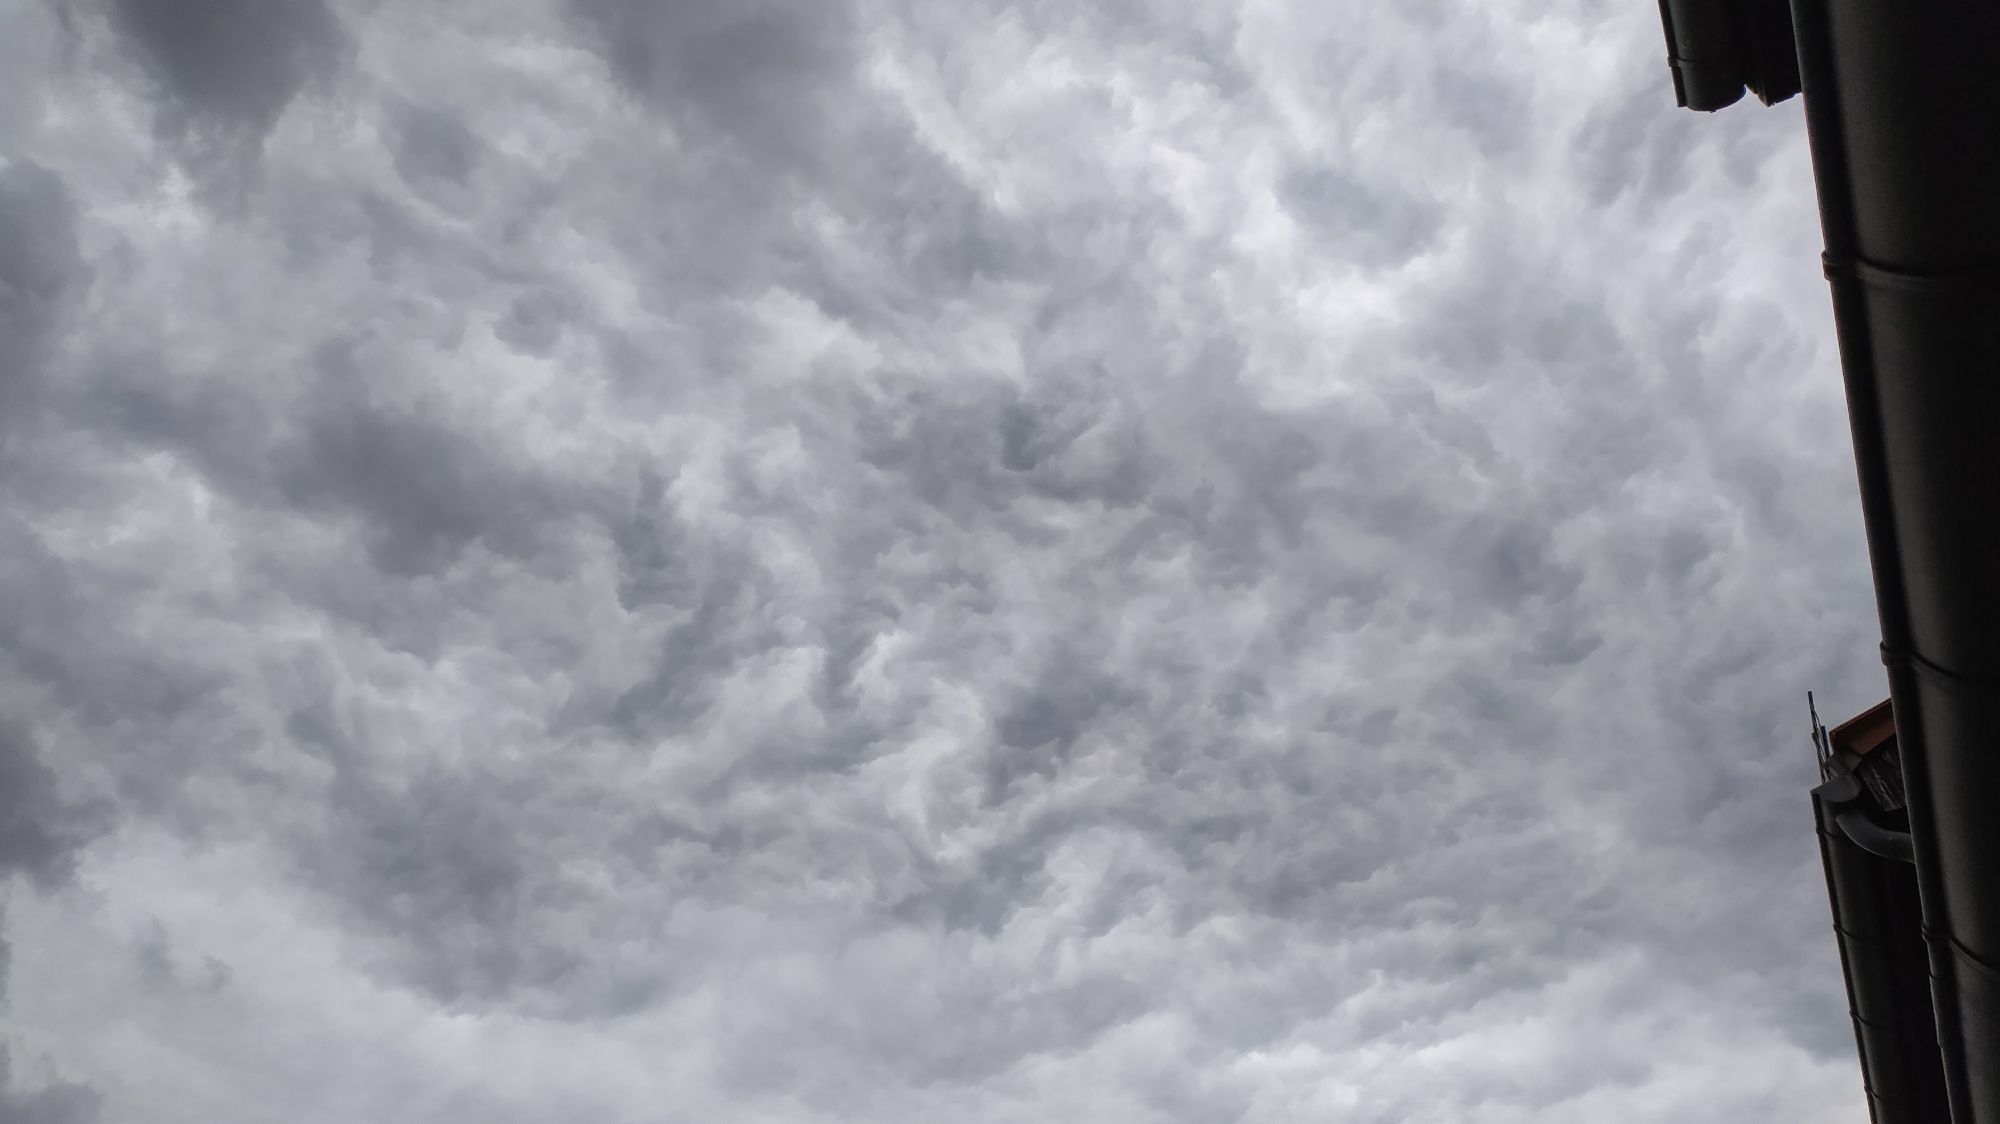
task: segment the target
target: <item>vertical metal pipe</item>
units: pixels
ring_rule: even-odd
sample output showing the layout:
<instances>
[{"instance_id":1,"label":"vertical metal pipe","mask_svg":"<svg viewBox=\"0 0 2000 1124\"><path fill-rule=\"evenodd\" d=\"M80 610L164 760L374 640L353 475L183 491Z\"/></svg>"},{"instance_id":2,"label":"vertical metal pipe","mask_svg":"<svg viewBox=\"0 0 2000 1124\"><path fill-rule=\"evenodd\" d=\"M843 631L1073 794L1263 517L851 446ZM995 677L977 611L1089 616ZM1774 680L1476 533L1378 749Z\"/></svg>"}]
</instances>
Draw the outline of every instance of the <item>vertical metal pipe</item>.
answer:
<instances>
[{"instance_id":1,"label":"vertical metal pipe","mask_svg":"<svg viewBox=\"0 0 2000 1124\"><path fill-rule=\"evenodd\" d=\"M1982 720L2000 682L2000 512L2000 443L1991 432L2000 414L2000 128L2000 9L1966 0L1891 6L1867 0L1791 0L1863 509L1903 762L1938 1032L1952 1118L1958 1124L2000 1123L2000 843L2000 757Z\"/></svg>"}]
</instances>

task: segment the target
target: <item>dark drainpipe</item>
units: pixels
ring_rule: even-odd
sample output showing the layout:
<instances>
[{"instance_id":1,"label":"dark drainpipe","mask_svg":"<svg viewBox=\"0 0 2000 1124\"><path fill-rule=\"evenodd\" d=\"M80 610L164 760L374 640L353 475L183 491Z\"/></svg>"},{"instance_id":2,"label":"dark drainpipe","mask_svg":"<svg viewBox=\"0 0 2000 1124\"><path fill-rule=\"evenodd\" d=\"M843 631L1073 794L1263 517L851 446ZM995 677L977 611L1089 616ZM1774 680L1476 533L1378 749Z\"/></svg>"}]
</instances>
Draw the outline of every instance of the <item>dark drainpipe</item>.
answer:
<instances>
[{"instance_id":1,"label":"dark drainpipe","mask_svg":"<svg viewBox=\"0 0 2000 1124\"><path fill-rule=\"evenodd\" d=\"M1892 731L1884 739L1879 722L1856 719L1830 737L1807 696L1823 782L1812 793L1829 898L1872 1124L1948 1124L1950 1119L1918 897L1899 750ZM1874 709L1889 718L1887 704Z\"/></svg>"},{"instance_id":2,"label":"dark drainpipe","mask_svg":"<svg viewBox=\"0 0 2000 1124\"><path fill-rule=\"evenodd\" d=\"M1918 892L1947 1092L1954 1124L2000 1124L2000 751L1983 720L2000 694L2000 369L2000 4L1953 0L1919 4L1866 0L1792 0L1792 11L1860 489L1904 772Z\"/></svg>"},{"instance_id":3,"label":"dark drainpipe","mask_svg":"<svg viewBox=\"0 0 2000 1124\"><path fill-rule=\"evenodd\" d=\"M2000 761L1982 720L2000 682L2000 495L1995 423L2000 421L2000 88L2000 6L1962 2L1898 6L1857 0L1793 0L1799 57L1863 505L1905 778L1918 887L1948 1099L1956 1124L2000 1123L2000 870Z\"/></svg>"}]
</instances>

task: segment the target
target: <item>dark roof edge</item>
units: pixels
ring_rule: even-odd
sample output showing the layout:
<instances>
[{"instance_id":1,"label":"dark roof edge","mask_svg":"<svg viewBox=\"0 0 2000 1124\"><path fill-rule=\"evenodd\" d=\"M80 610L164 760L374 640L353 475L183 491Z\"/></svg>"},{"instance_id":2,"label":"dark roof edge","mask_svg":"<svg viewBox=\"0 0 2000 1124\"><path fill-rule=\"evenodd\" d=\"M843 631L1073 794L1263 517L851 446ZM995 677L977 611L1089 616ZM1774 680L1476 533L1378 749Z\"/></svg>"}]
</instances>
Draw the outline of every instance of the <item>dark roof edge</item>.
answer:
<instances>
[{"instance_id":1,"label":"dark roof edge","mask_svg":"<svg viewBox=\"0 0 2000 1124\"><path fill-rule=\"evenodd\" d=\"M1887 742L1895 733L1892 699L1885 700L1834 727L1829 735L1833 749L1865 756Z\"/></svg>"}]
</instances>

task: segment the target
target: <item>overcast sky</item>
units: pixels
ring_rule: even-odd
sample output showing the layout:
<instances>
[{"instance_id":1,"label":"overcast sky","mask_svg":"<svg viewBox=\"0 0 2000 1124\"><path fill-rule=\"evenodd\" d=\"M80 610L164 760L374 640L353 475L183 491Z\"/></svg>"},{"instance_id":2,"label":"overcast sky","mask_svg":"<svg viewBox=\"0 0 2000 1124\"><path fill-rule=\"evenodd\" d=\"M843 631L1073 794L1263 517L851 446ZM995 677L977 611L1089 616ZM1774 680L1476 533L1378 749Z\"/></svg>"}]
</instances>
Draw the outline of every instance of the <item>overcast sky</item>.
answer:
<instances>
[{"instance_id":1,"label":"overcast sky","mask_svg":"<svg viewBox=\"0 0 2000 1124\"><path fill-rule=\"evenodd\" d=\"M1885 695L1799 106L1676 111L1652 2L530 0L0 0L0 857L7 956L0 1122L15 1124L1219 1121L1514 1122L1866 1120L1808 804L1807 688L1839 719Z\"/></svg>"}]
</instances>

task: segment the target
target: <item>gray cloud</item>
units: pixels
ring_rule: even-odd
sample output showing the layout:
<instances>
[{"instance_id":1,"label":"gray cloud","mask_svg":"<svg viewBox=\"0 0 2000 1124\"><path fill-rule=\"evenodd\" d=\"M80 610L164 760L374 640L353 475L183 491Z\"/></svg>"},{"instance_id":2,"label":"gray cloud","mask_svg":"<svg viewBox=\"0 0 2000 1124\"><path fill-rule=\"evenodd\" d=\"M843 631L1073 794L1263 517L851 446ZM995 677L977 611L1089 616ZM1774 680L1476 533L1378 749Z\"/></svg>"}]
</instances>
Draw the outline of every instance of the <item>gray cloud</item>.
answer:
<instances>
[{"instance_id":1,"label":"gray cloud","mask_svg":"<svg viewBox=\"0 0 2000 1124\"><path fill-rule=\"evenodd\" d=\"M0 803L0 872L23 875L43 886L54 886L68 878L78 849L102 830L103 809L65 800L53 771L44 763L26 731L10 724L0 724Z\"/></svg>"},{"instance_id":2,"label":"gray cloud","mask_svg":"<svg viewBox=\"0 0 2000 1124\"><path fill-rule=\"evenodd\" d=\"M494 460L463 434L423 420L336 402L316 409L299 442L278 451L277 493L304 510L324 508L354 513L368 529L370 554L383 569L398 576L424 573L448 564L456 552L475 540L501 552L533 552L537 525L551 516L532 478Z\"/></svg>"},{"instance_id":3,"label":"gray cloud","mask_svg":"<svg viewBox=\"0 0 2000 1124\"><path fill-rule=\"evenodd\" d=\"M693 3L650 4L626 0L578 0L572 7L621 82L663 106L673 119L740 149L745 160L778 159L781 167L830 141L824 127L841 112L859 45L850 6L841 2L804 7L768 2L724 6Z\"/></svg>"},{"instance_id":4,"label":"gray cloud","mask_svg":"<svg viewBox=\"0 0 2000 1124\"><path fill-rule=\"evenodd\" d=\"M12 1089L10 1052L0 1044L0 1118L11 1124L88 1124L101 1118L101 1096L89 1086L71 1082L56 1082L29 1093Z\"/></svg>"},{"instance_id":5,"label":"gray cloud","mask_svg":"<svg viewBox=\"0 0 2000 1124\"><path fill-rule=\"evenodd\" d=\"M413 181L439 179L460 185L465 184L477 167L481 153L478 139L460 118L437 108L411 104L400 107L392 119L395 130L394 164L399 173Z\"/></svg>"},{"instance_id":6,"label":"gray cloud","mask_svg":"<svg viewBox=\"0 0 2000 1124\"><path fill-rule=\"evenodd\" d=\"M75 205L60 175L32 161L17 160L0 167L0 407L15 420L31 414L45 352L91 276L75 242Z\"/></svg>"},{"instance_id":7,"label":"gray cloud","mask_svg":"<svg viewBox=\"0 0 2000 1124\"><path fill-rule=\"evenodd\" d=\"M16 126L25 156L0 173L0 278L37 424L7 430L0 702L63 754L0 742L16 963L72 959L87 972L16 971L15 1010L49 1060L38 1098L163 1119L646 1119L663 1102L711 1118L1534 1121L1834 1116L1860 1103L1801 791L1810 772L1792 706L1807 685L1858 709L1881 690L1796 120L1673 114L1647 13L1538 12L1534 35L1572 43L1591 65L1535 70L1516 16L1439 2L1383 14L1117 6L505 3L482 8L208 4L181 17L114 4L67 65L32 77L70 116ZM230 207L188 206L162 167L228 179Z\"/></svg>"},{"instance_id":8,"label":"gray cloud","mask_svg":"<svg viewBox=\"0 0 2000 1124\"><path fill-rule=\"evenodd\" d=\"M1324 235L1339 257L1360 266L1401 265L1419 252L1437 236L1443 219L1441 209L1432 201L1398 192L1376 190L1337 169L1311 166L1299 168L1284 179L1282 187L1288 208L1309 228Z\"/></svg>"},{"instance_id":9,"label":"gray cloud","mask_svg":"<svg viewBox=\"0 0 2000 1124\"><path fill-rule=\"evenodd\" d=\"M14 874L47 891L69 882L79 851L108 827L108 808L74 800L61 791L56 774L42 760L27 731L0 720L0 894L5 894ZM12 1069L10 1043L0 1041L0 1119L10 1124L86 1124L99 1118L100 1094L88 1084L57 1080L30 1091L17 1085ZM5 933L6 911L0 907L0 1004L6 1001L12 966L12 950Z\"/></svg>"},{"instance_id":10,"label":"gray cloud","mask_svg":"<svg viewBox=\"0 0 2000 1124\"><path fill-rule=\"evenodd\" d=\"M197 955L177 946L158 919L153 919L136 943L134 957L141 977L147 986L155 989L187 991L212 994L228 986L233 973L228 964L213 956Z\"/></svg>"},{"instance_id":11,"label":"gray cloud","mask_svg":"<svg viewBox=\"0 0 2000 1124\"><path fill-rule=\"evenodd\" d=\"M158 92L155 123L198 165L222 170L256 156L265 137L293 99L312 82L327 80L345 52L348 43L337 14L322 0L281 0L272 4L240 0L201 0L169 7L136 0L104 0L110 26Z\"/></svg>"}]
</instances>

